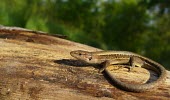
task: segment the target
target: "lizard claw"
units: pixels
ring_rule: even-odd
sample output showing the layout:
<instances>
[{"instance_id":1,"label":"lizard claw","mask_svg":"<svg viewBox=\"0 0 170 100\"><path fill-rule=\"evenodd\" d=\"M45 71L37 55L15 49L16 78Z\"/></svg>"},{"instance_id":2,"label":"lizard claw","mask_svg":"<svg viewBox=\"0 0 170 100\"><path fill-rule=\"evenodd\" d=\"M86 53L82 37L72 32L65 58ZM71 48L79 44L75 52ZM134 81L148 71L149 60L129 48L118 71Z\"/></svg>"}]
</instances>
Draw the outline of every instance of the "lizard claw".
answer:
<instances>
[{"instance_id":1,"label":"lizard claw","mask_svg":"<svg viewBox=\"0 0 170 100\"><path fill-rule=\"evenodd\" d=\"M128 72L131 72L135 66L131 65L133 66L129 66L128 68Z\"/></svg>"},{"instance_id":2,"label":"lizard claw","mask_svg":"<svg viewBox=\"0 0 170 100\"><path fill-rule=\"evenodd\" d=\"M99 71L99 73L102 73L105 69L106 68L101 68Z\"/></svg>"}]
</instances>

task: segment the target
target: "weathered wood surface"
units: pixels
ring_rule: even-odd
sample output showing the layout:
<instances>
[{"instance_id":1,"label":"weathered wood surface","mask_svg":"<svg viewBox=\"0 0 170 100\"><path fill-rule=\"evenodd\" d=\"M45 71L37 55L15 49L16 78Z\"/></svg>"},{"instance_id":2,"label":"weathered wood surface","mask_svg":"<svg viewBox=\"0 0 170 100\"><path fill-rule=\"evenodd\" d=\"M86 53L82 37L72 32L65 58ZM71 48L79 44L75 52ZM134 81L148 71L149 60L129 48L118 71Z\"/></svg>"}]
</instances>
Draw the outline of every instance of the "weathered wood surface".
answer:
<instances>
[{"instance_id":1,"label":"weathered wood surface","mask_svg":"<svg viewBox=\"0 0 170 100\"><path fill-rule=\"evenodd\" d=\"M165 100L170 98L170 72L167 71L168 74L166 82L158 87L157 89L151 90L151 92L139 93L126 92L117 88L111 83L107 77L100 73L98 73L98 68L91 65L88 65L76 60L70 56L69 52L73 50L77 50L79 49L93 51L97 51L100 50L92 47L62 39L57 37L49 36L45 34L37 34L32 31L26 31L20 30L10 31L8 26L8 29L2 31L2 26L0 29L0 76L1 74L0 83L0 96L1 100L69 100L81 100L109 100L113 99L120 100L130 100L143 99L147 100L154 99ZM127 72L127 69L122 68L118 70L112 70L114 75L126 82L128 81L137 82L145 82L150 76L151 73L151 81L157 78L155 72L148 72L147 70L140 68L136 68L131 73ZM114 68L110 66L111 69Z\"/></svg>"}]
</instances>

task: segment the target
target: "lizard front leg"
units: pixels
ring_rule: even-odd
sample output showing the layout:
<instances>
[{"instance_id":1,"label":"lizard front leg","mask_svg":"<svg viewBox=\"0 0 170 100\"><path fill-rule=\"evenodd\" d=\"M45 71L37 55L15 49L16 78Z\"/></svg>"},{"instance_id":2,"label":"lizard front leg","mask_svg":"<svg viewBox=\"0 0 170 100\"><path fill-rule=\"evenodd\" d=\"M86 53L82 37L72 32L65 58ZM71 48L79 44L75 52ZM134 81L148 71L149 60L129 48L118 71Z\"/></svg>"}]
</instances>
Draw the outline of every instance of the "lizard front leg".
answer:
<instances>
[{"instance_id":1,"label":"lizard front leg","mask_svg":"<svg viewBox=\"0 0 170 100\"><path fill-rule=\"evenodd\" d=\"M110 65L111 65L110 61L108 60L106 60L106 61L102 63L102 67L99 71L99 73L101 73Z\"/></svg>"},{"instance_id":2,"label":"lizard front leg","mask_svg":"<svg viewBox=\"0 0 170 100\"><path fill-rule=\"evenodd\" d=\"M125 59L113 60L107 60L105 61L103 66L99 71L100 73L104 71L109 65L123 64L127 64L130 63L131 66L124 66L127 67L129 69L129 73L134 67L142 67L145 63L143 60L138 57L130 57L129 59Z\"/></svg>"},{"instance_id":3,"label":"lizard front leg","mask_svg":"<svg viewBox=\"0 0 170 100\"><path fill-rule=\"evenodd\" d=\"M101 64L103 64L103 65L101 69L99 71L100 73L104 71L109 65L113 65L124 64L128 64L129 63L129 59L117 59L115 60L107 60ZM125 67L127 67L126 65Z\"/></svg>"}]
</instances>

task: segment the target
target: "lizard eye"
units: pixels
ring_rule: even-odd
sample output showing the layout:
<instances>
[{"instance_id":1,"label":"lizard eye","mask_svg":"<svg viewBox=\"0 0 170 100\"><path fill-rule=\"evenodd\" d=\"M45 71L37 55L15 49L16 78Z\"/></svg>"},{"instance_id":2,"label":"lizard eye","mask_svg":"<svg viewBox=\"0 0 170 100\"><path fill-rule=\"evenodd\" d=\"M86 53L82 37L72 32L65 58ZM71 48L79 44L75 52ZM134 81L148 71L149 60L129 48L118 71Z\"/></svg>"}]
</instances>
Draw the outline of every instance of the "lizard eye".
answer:
<instances>
[{"instance_id":1,"label":"lizard eye","mask_svg":"<svg viewBox=\"0 0 170 100\"><path fill-rule=\"evenodd\" d=\"M80 56L83 54L79 53Z\"/></svg>"},{"instance_id":2,"label":"lizard eye","mask_svg":"<svg viewBox=\"0 0 170 100\"><path fill-rule=\"evenodd\" d=\"M89 60L92 60L92 57L90 57Z\"/></svg>"}]
</instances>

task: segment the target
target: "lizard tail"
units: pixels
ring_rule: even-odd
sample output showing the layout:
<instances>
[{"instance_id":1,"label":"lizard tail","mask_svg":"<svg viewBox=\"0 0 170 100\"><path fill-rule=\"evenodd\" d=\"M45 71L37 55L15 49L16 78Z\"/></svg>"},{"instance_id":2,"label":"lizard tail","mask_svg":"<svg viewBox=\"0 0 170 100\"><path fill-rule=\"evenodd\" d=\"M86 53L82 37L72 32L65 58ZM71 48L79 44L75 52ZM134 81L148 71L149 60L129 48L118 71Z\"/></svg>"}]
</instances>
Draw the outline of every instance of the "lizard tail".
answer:
<instances>
[{"instance_id":1,"label":"lizard tail","mask_svg":"<svg viewBox=\"0 0 170 100\"><path fill-rule=\"evenodd\" d=\"M135 84L127 83L123 82L118 79L112 74L111 75L111 71L109 71L106 67L105 71L111 79L114 84L120 88L120 89L132 92L144 92L156 87L164 82L166 78L166 72L165 68L161 65L153 61L149 62L151 61L145 63L149 64L145 66L144 67L144 68L156 71L158 74L159 75L157 80L156 80L152 82L147 83L149 82L147 82L143 84Z\"/></svg>"}]
</instances>

